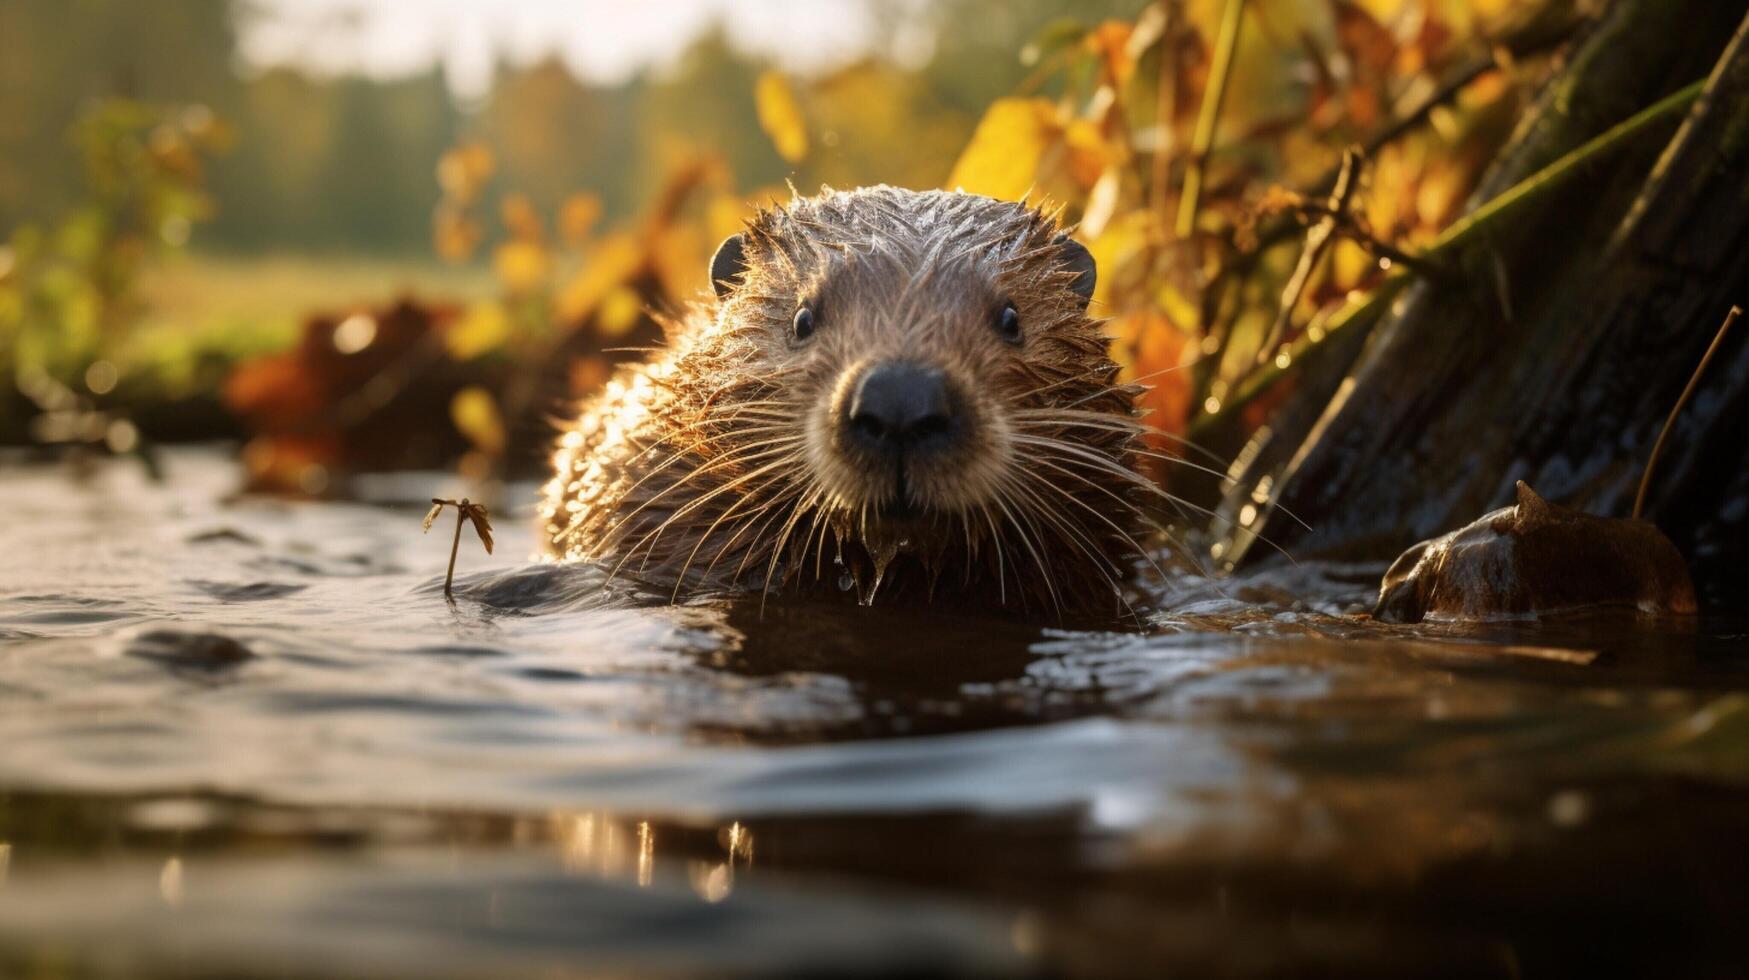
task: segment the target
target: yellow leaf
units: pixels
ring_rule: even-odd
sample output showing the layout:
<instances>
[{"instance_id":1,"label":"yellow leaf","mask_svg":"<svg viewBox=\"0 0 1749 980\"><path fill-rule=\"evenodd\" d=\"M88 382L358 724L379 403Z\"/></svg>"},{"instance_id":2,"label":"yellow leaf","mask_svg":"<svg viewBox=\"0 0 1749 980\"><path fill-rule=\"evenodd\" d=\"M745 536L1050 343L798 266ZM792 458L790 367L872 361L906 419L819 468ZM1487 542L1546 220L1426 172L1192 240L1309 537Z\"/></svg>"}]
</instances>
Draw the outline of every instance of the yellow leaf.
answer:
<instances>
[{"instance_id":1,"label":"yellow leaf","mask_svg":"<svg viewBox=\"0 0 1749 980\"><path fill-rule=\"evenodd\" d=\"M1135 282L1138 272L1131 265L1146 256L1152 215L1143 209L1118 214L1108 222L1099 236L1086 243L1098 270L1092 302L1094 310L1111 311L1117 309L1119 297L1127 294L1120 291L1121 285Z\"/></svg>"},{"instance_id":2,"label":"yellow leaf","mask_svg":"<svg viewBox=\"0 0 1749 980\"><path fill-rule=\"evenodd\" d=\"M1308 285L1307 293L1320 284L1320 278L1333 282L1338 288L1346 289L1355 287L1373 268L1375 261L1366 250L1349 241L1339 240L1335 244L1326 277L1314 276ZM1302 301L1302 307L1311 308L1316 304Z\"/></svg>"},{"instance_id":3,"label":"yellow leaf","mask_svg":"<svg viewBox=\"0 0 1749 980\"><path fill-rule=\"evenodd\" d=\"M596 324L600 335L604 337L616 337L628 332L638 321L643 311L643 303L637 292L622 284L607 294L599 306Z\"/></svg>"},{"instance_id":4,"label":"yellow leaf","mask_svg":"<svg viewBox=\"0 0 1749 980\"><path fill-rule=\"evenodd\" d=\"M1004 200L1021 200L1038 183L1041 159L1060 133L1052 103L1046 99L1010 97L992 103L954 167L947 186Z\"/></svg>"},{"instance_id":5,"label":"yellow leaf","mask_svg":"<svg viewBox=\"0 0 1749 980\"><path fill-rule=\"evenodd\" d=\"M565 285L558 298L558 317L565 322L576 322L589 316L611 291L636 275L645 268L645 253L636 239L625 233L617 233L601 240L585 258L578 274Z\"/></svg>"},{"instance_id":6,"label":"yellow leaf","mask_svg":"<svg viewBox=\"0 0 1749 980\"><path fill-rule=\"evenodd\" d=\"M499 246L494 255L494 270L505 289L513 293L526 293L534 291L544 284L550 271L550 258L545 248L538 244L524 241L512 241Z\"/></svg>"},{"instance_id":7,"label":"yellow leaf","mask_svg":"<svg viewBox=\"0 0 1749 980\"><path fill-rule=\"evenodd\" d=\"M720 193L713 196L707 208L705 222L709 238L713 246L724 239L742 231L746 220L752 214L747 202L739 194Z\"/></svg>"},{"instance_id":8,"label":"yellow leaf","mask_svg":"<svg viewBox=\"0 0 1749 980\"><path fill-rule=\"evenodd\" d=\"M445 335L446 347L456 361L467 361L500 347L507 341L511 330L511 318L500 304L488 301L475 304L468 309L461 319L448 329Z\"/></svg>"},{"instance_id":9,"label":"yellow leaf","mask_svg":"<svg viewBox=\"0 0 1749 980\"><path fill-rule=\"evenodd\" d=\"M480 450L492 455L502 454L506 441L505 428L495 400L488 390L478 386L469 386L458 391L452 400L450 408L451 417L456 429Z\"/></svg>"},{"instance_id":10,"label":"yellow leaf","mask_svg":"<svg viewBox=\"0 0 1749 980\"><path fill-rule=\"evenodd\" d=\"M775 70L766 70L757 81L755 91L757 113L761 126L772 141L778 153L789 163L799 163L808 153L808 139L805 119L793 90L781 73Z\"/></svg>"}]
</instances>

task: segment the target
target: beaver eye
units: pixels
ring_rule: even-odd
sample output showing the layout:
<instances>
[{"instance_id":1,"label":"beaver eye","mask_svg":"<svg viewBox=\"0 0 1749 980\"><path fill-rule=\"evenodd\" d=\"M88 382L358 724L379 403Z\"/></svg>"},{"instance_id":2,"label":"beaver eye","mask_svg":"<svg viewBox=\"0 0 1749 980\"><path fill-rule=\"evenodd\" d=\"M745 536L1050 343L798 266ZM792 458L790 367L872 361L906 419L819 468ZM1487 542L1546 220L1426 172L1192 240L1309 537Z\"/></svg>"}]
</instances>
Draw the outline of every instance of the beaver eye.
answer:
<instances>
[{"instance_id":1,"label":"beaver eye","mask_svg":"<svg viewBox=\"0 0 1749 980\"><path fill-rule=\"evenodd\" d=\"M797 309L792 322L792 334L797 341L806 340L815 330L815 316L811 309L804 306Z\"/></svg>"},{"instance_id":2,"label":"beaver eye","mask_svg":"<svg viewBox=\"0 0 1749 980\"><path fill-rule=\"evenodd\" d=\"M1012 344L1019 344L1022 339L1021 325L1019 314L1012 304L1005 304L995 324L997 332L1004 340Z\"/></svg>"}]
</instances>

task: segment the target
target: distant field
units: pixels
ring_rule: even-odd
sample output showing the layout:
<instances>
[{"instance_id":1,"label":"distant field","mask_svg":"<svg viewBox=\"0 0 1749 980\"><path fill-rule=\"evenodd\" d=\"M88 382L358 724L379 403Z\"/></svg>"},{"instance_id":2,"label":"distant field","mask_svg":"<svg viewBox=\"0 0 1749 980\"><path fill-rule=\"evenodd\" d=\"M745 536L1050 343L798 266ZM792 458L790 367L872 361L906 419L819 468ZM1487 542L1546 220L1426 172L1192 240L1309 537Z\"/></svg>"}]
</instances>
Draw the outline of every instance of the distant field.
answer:
<instances>
[{"instance_id":1,"label":"distant field","mask_svg":"<svg viewBox=\"0 0 1749 980\"><path fill-rule=\"evenodd\" d=\"M379 304L408 293L429 300L471 301L493 294L492 273L484 267L451 268L433 260L343 256L291 256L233 257L190 255L176 258L142 276L141 293L147 309L119 356L125 373L136 372L156 379L155 385L168 394L190 394L211 388L223 374L213 372L213 365L286 348L295 340L300 322L310 313Z\"/></svg>"},{"instance_id":2,"label":"distant field","mask_svg":"<svg viewBox=\"0 0 1749 980\"><path fill-rule=\"evenodd\" d=\"M313 311L332 311L365 304L376 304L407 293L430 299L469 300L490 296L494 285L489 271L483 267L453 268L433 261L335 256L276 256L241 258L194 255L180 258L145 275L141 289L148 308L138 332L140 341L149 345L175 338L204 341L197 346L229 352L250 353L287 345L304 316Z\"/></svg>"}]
</instances>

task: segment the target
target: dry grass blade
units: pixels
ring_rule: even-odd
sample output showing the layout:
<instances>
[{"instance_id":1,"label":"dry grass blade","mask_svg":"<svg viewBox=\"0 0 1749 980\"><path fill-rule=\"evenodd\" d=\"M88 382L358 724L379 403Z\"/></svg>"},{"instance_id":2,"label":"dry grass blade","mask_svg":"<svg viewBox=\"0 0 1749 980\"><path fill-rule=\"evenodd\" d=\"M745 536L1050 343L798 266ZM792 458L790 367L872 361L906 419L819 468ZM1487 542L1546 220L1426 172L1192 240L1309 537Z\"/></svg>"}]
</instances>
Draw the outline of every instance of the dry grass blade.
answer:
<instances>
[{"instance_id":1,"label":"dry grass blade","mask_svg":"<svg viewBox=\"0 0 1749 980\"><path fill-rule=\"evenodd\" d=\"M1676 402L1661 429L1648 458L1637 493L1632 513L1633 518L1638 519L1642 516L1652 476L1670 431L1677 417L1691 399L1702 375L1722 343L1725 336L1742 312L1741 307L1733 306L1722 323Z\"/></svg>"}]
</instances>

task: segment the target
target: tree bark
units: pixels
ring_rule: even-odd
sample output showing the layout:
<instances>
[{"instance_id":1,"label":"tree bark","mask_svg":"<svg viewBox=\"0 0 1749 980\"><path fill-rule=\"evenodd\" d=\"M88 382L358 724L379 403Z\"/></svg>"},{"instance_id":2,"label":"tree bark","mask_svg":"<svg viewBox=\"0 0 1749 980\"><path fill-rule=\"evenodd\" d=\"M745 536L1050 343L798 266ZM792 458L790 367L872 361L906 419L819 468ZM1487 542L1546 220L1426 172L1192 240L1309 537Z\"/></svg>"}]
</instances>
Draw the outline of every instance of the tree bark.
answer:
<instances>
[{"instance_id":1,"label":"tree bark","mask_svg":"<svg viewBox=\"0 0 1749 980\"><path fill-rule=\"evenodd\" d=\"M1471 201L1471 210L1638 110L1710 72L1706 90L1661 152L1657 135L1606 164L1464 257L1467 289L1421 284L1411 288L1379 323L1336 391L1305 391L1247 451L1245 467L1221 509L1233 520L1260 509L1248 528L1216 524L1221 555L1234 562L1265 554L1252 546L1259 534L1299 557L1389 558L1413 542L1451 529L1510 501L1515 480L1524 479L1546 497L1602 515L1626 516L1645 457L1659 427L1730 306L1749 299L1749 28L1742 2L1617 0L1535 105L1502 159ZM1673 433L1647 509L1690 559L1704 602L1748 601L1749 517L1749 342L1730 338ZM1490 281L1497 267L1507 273L1512 310L1507 320ZM1283 506L1312 526L1309 532L1280 512Z\"/></svg>"}]
</instances>

